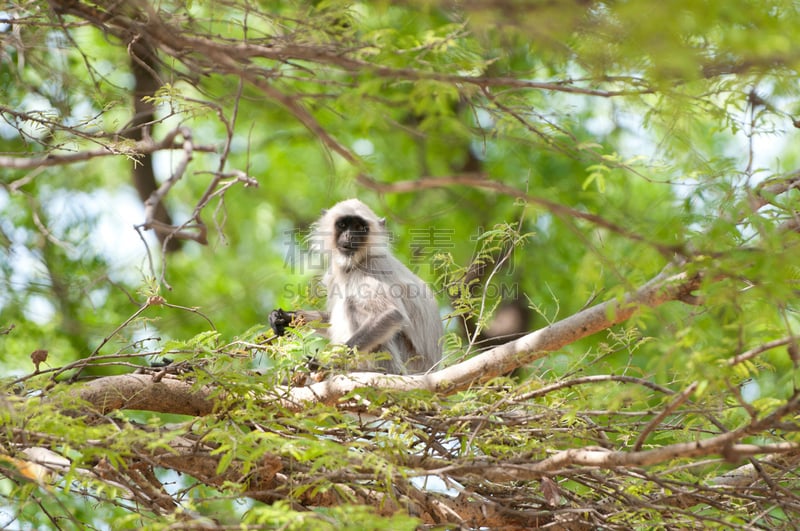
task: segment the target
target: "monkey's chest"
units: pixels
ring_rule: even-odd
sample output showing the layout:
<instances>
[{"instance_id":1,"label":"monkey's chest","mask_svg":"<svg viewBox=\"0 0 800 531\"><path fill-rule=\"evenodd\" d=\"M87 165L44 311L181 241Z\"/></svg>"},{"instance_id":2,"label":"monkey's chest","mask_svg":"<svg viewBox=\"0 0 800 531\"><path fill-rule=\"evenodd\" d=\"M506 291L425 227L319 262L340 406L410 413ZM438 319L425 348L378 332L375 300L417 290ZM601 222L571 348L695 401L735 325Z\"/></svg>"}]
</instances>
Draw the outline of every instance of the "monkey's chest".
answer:
<instances>
[{"instance_id":1,"label":"monkey's chest","mask_svg":"<svg viewBox=\"0 0 800 531\"><path fill-rule=\"evenodd\" d=\"M347 299L343 297L335 301L328 301L333 303L329 305L330 319L330 324L329 335L331 340L335 343L344 343L352 336L353 332L359 324L353 320L353 316L349 315L348 308Z\"/></svg>"},{"instance_id":2,"label":"monkey's chest","mask_svg":"<svg viewBox=\"0 0 800 531\"><path fill-rule=\"evenodd\" d=\"M370 300L354 296L345 296L334 301L330 309L330 321L331 325L330 336L333 341L342 343L348 340L364 323L369 321L371 315L376 315L376 309L372 309L373 304L370 304Z\"/></svg>"},{"instance_id":3,"label":"monkey's chest","mask_svg":"<svg viewBox=\"0 0 800 531\"><path fill-rule=\"evenodd\" d=\"M376 290L367 284L362 284L359 289L337 294L329 295L330 329L329 335L334 342L343 343L350 339L355 332L366 323L373 321L387 309L394 306L389 296L383 294L380 290Z\"/></svg>"}]
</instances>

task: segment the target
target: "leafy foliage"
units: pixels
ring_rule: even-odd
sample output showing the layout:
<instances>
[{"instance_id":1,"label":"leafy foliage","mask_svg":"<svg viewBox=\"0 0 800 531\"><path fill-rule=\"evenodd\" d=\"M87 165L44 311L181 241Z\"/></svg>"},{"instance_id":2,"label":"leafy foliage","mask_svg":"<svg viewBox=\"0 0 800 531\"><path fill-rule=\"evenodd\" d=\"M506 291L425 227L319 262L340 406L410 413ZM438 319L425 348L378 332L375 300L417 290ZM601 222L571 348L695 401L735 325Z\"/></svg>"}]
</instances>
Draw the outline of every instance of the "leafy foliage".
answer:
<instances>
[{"instance_id":1,"label":"leafy foliage","mask_svg":"<svg viewBox=\"0 0 800 531\"><path fill-rule=\"evenodd\" d=\"M0 526L15 529L231 528L410 529L422 526L608 528L657 527L790 528L797 517L797 285L798 89L797 5L787 2L458 2L160 2L95 3L29 0L0 11L0 254L0 365L4 374L0 404ZM300 327L291 337L275 338L264 323L270 309L323 304L302 239L321 208L356 194L388 217L396 254L436 287L447 326L444 369L426 378L348 380L348 354ZM572 321L579 333L558 336L558 349L536 347ZM323 374L309 369L309 357L322 362ZM667 281L658 295L644 289Z\"/></svg>"}]
</instances>

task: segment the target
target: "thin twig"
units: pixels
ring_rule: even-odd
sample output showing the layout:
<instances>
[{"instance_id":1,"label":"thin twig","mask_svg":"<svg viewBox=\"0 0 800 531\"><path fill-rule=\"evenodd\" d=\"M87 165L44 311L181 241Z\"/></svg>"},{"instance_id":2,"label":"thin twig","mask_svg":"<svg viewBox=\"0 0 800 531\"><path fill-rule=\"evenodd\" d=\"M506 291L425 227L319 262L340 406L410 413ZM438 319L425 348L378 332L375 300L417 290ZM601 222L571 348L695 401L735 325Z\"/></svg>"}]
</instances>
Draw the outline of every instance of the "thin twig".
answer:
<instances>
[{"instance_id":1,"label":"thin twig","mask_svg":"<svg viewBox=\"0 0 800 531\"><path fill-rule=\"evenodd\" d=\"M637 451L641 450L642 445L649 435L665 418L686 401L698 386L698 382L693 382L677 396L657 415L646 425L637 438L633 447L633 451Z\"/></svg>"},{"instance_id":2,"label":"thin twig","mask_svg":"<svg viewBox=\"0 0 800 531\"><path fill-rule=\"evenodd\" d=\"M798 336L793 335L767 342L735 356L728 361L729 366L733 366L753 358L766 351L782 346L790 344L798 339Z\"/></svg>"},{"instance_id":3,"label":"thin twig","mask_svg":"<svg viewBox=\"0 0 800 531\"><path fill-rule=\"evenodd\" d=\"M165 136L162 140L157 142L150 138L146 138L139 141L122 140L115 143L110 143L99 149L82 151L74 153L57 154L52 152L42 156L0 156L0 167L8 168L16 170L33 169L58 166L82 162L95 158L121 155L131 157L163 150L172 150L183 149L183 145L175 143L174 139L181 128L178 128ZM193 146L194 151L209 152L217 152L217 146Z\"/></svg>"}]
</instances>

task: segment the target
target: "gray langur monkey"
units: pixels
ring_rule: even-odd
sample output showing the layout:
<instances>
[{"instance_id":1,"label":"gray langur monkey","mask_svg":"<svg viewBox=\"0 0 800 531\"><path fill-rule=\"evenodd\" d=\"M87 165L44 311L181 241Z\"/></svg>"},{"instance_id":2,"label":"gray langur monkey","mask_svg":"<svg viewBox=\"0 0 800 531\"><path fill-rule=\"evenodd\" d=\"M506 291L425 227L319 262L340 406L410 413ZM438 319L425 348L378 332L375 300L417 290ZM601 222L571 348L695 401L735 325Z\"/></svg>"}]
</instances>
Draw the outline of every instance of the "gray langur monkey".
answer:
<instances>
[{"instance_id":1,"label":"gray langur monkey","mask_svg":"<svg viewBox=\"0 0 800 531\"><path fill-rule=\"evenodd\" d=\"M327 312L296 311L288 312L278 309L270 313L270 322L277 335L283 335L286 326L299 321L308 322L313 321L328 322L327 336L331 341L365 353L388 351L392 358L362 365L358 368L380 368L396 374L425 372L435 366L441 359L442 324L435 297L430 287L393 256L390 250L384 219L378 218L370 208L356 198L339 202L324 213L314 225L309 241L312 252L322 253L330 262L322 280L327 292Z\"/></svg>"}]
</instances>

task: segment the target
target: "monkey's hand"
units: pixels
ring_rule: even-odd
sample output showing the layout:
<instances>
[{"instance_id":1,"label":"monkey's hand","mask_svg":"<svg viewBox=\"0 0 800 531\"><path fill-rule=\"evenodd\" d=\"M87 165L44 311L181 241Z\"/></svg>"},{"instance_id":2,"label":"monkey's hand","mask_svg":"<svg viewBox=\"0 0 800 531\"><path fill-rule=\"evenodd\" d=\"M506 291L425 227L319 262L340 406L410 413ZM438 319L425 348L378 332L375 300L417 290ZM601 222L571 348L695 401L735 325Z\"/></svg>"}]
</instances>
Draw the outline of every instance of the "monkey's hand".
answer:
<instances>
[{"instance_id":1,"label":"monkey's hand","mask_svg":"<svg viewBox=\"0 0 800 531\"><path fill-rule=\"evenodd\" d=\"M295 312L288 312L279 308L272 311L269 315L269 319L270 325L277 337L278 336L284 336L287 326L291 326L295 316Z\"/></svg>"}]
</instances>

